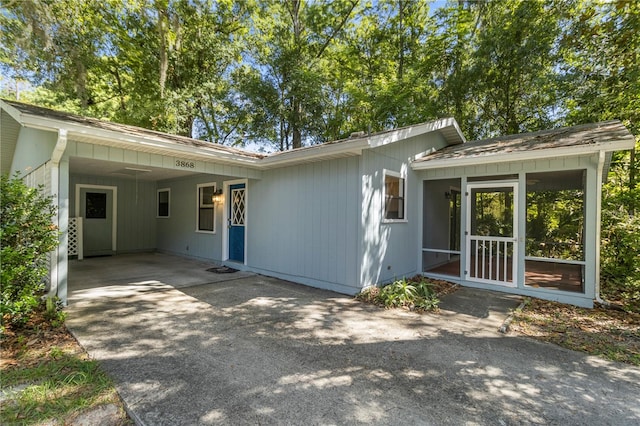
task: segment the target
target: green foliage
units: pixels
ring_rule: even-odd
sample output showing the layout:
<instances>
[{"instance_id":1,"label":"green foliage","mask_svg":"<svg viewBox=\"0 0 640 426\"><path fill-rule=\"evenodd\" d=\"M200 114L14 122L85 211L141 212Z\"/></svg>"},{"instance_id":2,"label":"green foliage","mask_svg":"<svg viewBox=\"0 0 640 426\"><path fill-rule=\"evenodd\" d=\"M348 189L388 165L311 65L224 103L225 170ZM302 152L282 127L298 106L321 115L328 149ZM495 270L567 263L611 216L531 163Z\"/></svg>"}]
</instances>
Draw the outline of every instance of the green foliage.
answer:
<instances>
[{"instance_id":1,"label":"green foliage","mask_svg":"<svg viewBox=\"0 0 640 426\"><path fill-rule=\"evenodd\" d=\"M369 303L379 304L388 308L397 307L405 307L410 309L423 310L436 310L438 306L439 301L431 285L428 280L424 279L416 281L403 279L395 281L382 287L372 287L367 289L355 296L360 300Z\"/></svg>"},{"instance_id":2,"label":"green foliage","mask_svg":"<svg viewBox=\"0 0 640 426\"><path fill-rule=\"evenodd\" d=\"M30 314L41 302L47 271L48 253L58 245L58 233L51 220L56 210L49 197L43 197L37 189L27 187L22 180L17 177L11 178L0 176L0 231L1 287L0 313L3 324L6 319L13 323L25 323Z\"/></svg>"},{"instance_id":3,"label":"green foliage","mask_svg":"<svg viewBox=\"0 0 640 426\"><path fill-rule=\"evenodd\" d=\"M527 229L526 252L527 256L547 257L572 260L582 260L584 256L583 243L584 211L584 190L565 189L561 190L527 191Z\"/></svg>"},{"instance_id":4,"label":"green foliage","mask_svg":"<svg viewBox=\"0 0 640 426\"><path fill-rule=\"evenodd\" d=\"M612 166L607 184L603 187L603 201L601 237L601 278L602 292L605 298L621 303L629 311L640 312L640 216L635 209L640 205L640 185L635 181L631 187L625 184L629 178L629 154ZM636 142L636 151L640 151L640 142Z\"/></svg>"},{"instance_id":5,"label":"green foliage","mask_svg":"<svg viewBox=\"0 0 640 426\"><path fill-rule=\"evenodd\" d=\"M44 318L54 327L59 327L63 325L66 318L67 313L62 310L63 306L60 299L57 297L48 297L45 302Z\"/></svg>"}]
</instances>

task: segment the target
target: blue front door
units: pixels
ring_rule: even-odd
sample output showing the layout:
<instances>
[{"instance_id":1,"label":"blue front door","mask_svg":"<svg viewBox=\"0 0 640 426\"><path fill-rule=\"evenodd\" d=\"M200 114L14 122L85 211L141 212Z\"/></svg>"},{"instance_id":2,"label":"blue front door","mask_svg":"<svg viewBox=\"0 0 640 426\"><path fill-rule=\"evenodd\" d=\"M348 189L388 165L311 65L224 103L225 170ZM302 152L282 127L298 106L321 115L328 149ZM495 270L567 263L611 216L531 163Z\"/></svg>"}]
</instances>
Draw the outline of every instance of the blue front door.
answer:
<instances>
[{"instance_id":1,"label":"blue front door","mask_svg":"<svg viewBox=\"0 0 640 426\"><path fill-rule=\"evenodd\" d=\"M228 234L229 254L229 260L240 262L244 263L245 245L245 229L246 207L246 188L244 183L229 185L229 191L228 198L230 201L228 207L228 224L229 230Z\"/></svg>"}]
</instances>

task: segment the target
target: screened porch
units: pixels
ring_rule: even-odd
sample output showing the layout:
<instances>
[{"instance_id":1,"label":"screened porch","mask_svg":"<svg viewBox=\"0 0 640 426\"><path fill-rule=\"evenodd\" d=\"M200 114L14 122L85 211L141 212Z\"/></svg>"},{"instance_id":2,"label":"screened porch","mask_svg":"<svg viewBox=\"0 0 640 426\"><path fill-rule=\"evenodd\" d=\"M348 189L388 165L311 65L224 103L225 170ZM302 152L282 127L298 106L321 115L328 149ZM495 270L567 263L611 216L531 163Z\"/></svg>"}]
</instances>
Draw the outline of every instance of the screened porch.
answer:
<instances>
[{"instance_id":1,"label":"screened porch","mask_svg":"<svg viewBox=\"0 0 640 426\"><path fill-rule=\"evenodd\" d=\"M457 281L511 287L552 290L575 293L584 293L584 261L585 169L534 173L504 175L476 177L466 179L456 178L424 181L422 271L426 275Z\"/></svg>"}]
</instances>

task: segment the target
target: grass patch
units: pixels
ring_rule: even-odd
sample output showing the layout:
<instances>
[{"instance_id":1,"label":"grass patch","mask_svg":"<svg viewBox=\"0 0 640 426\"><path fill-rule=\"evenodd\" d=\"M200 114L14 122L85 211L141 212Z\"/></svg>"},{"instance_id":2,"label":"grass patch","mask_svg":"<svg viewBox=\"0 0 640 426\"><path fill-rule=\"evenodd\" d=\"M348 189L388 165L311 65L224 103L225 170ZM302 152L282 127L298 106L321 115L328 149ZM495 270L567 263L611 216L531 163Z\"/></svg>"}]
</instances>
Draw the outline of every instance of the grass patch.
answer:
<instances>
[{"instance_id":1,"label":"grass patch","mask_svg":"<svg viewBox=\"0 0 640 426\"><path fill-rule=\"evenodd\" d=\"M118 420L121 424L132 424L125 413L118 395L111 380L101 369L97 362L89 358L64 326L52 327L44 317L33 320L23 328L16 329L8 327L2 335L2 342L0 372L2 378L0 386L0 398L2 402L2 409L0 413L0 424L68 424L81 413L109 404L113 404L119 407Z\"/></svg>"},{"instance_id":2,"label":"grass patch","mask_svg":"<svg viewBox=\"0 0 640 426\"><path fill-rule=\"evenodd\" d=\"M356 295L356 299L365 302L388 308L397 308L399 307L417 311L436 311L440 302L439 296L455 291L456 285L445 281L429 279L421 276L417 276L412 278L397 280L391 283L381 287L374 286L366 289Z\"/></svg>"},{"instance_id":3,"label":"grass patch","mask_svg":"<svg viewBox=\"0 0 640 426\"><path fill-rule=\"evenodd\" d=\"M586 309L560 303L526 298L523 310L516 310L511 327L512 331L540 340L556 344L572 350L580 351L614 361L640 366L640 314L627 312L599 307L592 309Z\"/></svg>"}]
</instances>

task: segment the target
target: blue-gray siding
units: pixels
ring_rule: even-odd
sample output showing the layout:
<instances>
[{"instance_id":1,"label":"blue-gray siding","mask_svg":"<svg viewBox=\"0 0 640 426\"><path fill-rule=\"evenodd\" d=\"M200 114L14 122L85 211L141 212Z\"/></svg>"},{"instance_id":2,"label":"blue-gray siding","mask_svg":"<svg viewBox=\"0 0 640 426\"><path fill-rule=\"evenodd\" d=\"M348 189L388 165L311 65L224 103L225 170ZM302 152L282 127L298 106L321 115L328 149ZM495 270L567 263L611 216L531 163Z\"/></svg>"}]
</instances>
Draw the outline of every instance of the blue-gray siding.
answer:
<instances>
[{"instance_id":1,"label":"blue-gray siding","mask_svg":"<svg viewBox=\"0 0 640 426\"><path fill-rule=\"evenodd\" d=\"M117 186L117 252L122 253L139 251L152 250L156 248L156 229L155 218L156 182L137 181L133 179L77 175L71 175L69 181L69 216L74 217L76 202L75 196L77 184L109 186Z\"/></svg>"},{"instance_id":2,"label":"blue-gray siding","mask_svg":"<svg viewBox=\"0 0 640 426\"><path fill-rule=\"evenodd\" d=\"M247 264L253 269L315 286L353 294L359 290L358 267L359 187L358 183L359 157L350 157L283 168L264 172L262 180L250 180L248 191L248 243Z\"/></svg>"},{"instance_id":3,"label":"blue-gray siding","mask_svg":"<svg viewBox=\"0 0 640 426\"><path fill-rule=\"evenodd\" d=\"M50 160L54 148L58 137L57 133L53 132L24 127L20 129L11 167L11 176L16 172L20 172L23 176L31 171L36 169L45 163Z\"/></svg>"},{"instance_id":4,"label":"blue-gray siding","mask_svg":"<svg viewBox=\"0 0 640 426\"><path fill-rule=\"evenodd\" d=\"M154 188L154 200L156 195L156 189L170 188L170 218L156 218L155 209L152 221L157 224L157 249L163 251L193 257L218 261L222 260L222 206L215 205L215 234L210 233L196 232L197 184L215 182L218 188L222 188L222 177L214 175L200 174L179 179L158 182Z\"/></svg>"},{"instance_id":5,"label":"blue-gray siding","mask_svg":"<svg viewBox=\"0 0 640 426\"><path fill-rule=\"evenodd\" d=\"M360 240L362 254L360 279L362 287L414 275L420 273L419 256L421 245L421 222L422 183L410 167L411 160L418 154L445 146L445 142L439 133L431 133L412 138L396 143L364 151L362 157L362 234ZM406 175L406 222L383 222L384 208L383 204L384 180L384 169Z\"/></svg>"}]
</instances>

